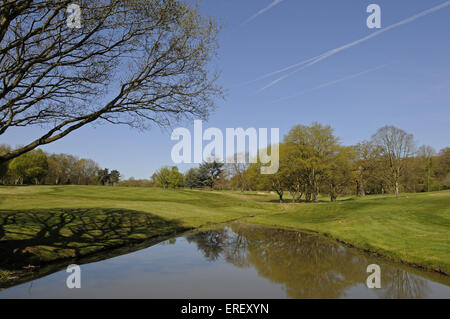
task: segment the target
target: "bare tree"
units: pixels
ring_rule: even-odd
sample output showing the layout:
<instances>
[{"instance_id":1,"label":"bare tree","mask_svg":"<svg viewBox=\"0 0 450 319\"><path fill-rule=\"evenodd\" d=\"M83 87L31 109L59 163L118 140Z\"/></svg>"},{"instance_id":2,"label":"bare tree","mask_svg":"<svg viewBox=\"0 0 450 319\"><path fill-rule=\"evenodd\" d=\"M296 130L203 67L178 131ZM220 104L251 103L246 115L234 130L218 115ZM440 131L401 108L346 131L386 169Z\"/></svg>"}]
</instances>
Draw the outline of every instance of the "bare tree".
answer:
<instances>
[{"instance_id":1,"label":"bare tree","mask_svg":"<svg viewBox=\"0 0 450 319\"><path fill-rule=\"evenodd\" d=\"M412 133L411 135L402 130L393 126L386 126L379 129L372 137L373 142L381 148L388 168L387 176L391 183L395 193L395 196L398 197L399 191L399 181L404 169L405 159L413 155L415 146Z\"/></svg>"},{"instance_id":2,"label":"bare tree","mask_svg":"<svg viewBox=\"0 0 450 319\"><path fill-rule=\"evenodd\" d=\"M214 106L215 95L221 95L221 88L216 85L217 74L210 71L209 65L217 49L217 27L213 20L198 13L198 8L180 0L83 0L78 2L82 13L81 28L69 28L68 23L67 5L72 1L60 0L4 0L0 6L0 136L12 128L40 125L44 127L45 133L27 144L0 155L0 163L10 160L41 145L50 143L63 137L75 130L94 121L104 121L115 124L125 124L142 129L147 128L151 125L169 126L174 121L193 116L205 118Z\"/></svg>"},{"instance_id":3,"label":"bare tree","mask_svg":"<svg viewBox=\"0 0 450 319\"><path fill-rule=\"evenodd\" d=\"M228 162L224 165L225 171L233 180L234 178L237 185L241 192L246 191L250 189L250 185L249 180L247 174L250 164L250 154L247 152L241 152L235 154L226 161Z\"/></svg>"}]
</instances>

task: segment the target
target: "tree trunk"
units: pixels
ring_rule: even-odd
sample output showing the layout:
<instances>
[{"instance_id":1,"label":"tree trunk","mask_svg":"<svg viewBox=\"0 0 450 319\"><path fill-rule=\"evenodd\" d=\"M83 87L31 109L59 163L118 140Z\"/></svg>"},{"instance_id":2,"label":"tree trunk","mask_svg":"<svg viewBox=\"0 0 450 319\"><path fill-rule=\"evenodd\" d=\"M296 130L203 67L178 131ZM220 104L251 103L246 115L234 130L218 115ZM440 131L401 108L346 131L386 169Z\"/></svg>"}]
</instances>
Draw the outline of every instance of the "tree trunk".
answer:
<instances>
[{"instance_id":1,"label":"tree trunk","mask_svg":"<svg viewBox=\"0 0 450 319\"><path fill-rule=\"evenodd\" d=\"M278 192L280 204L281 203L283 202L283 192L279 192L278 190L277 194Z\"/></svg>"},{"instance_id":2,"label":"tree trunk","mask_svg":"<svg viewBox=\"0 0 450 319\"><path fill-rule=\"evenodd\" d=\"M399 185L397 180L395 183L395 195L397 199L399 195Z\"/></svg>"},{"instance_id":3,"label":"tree trunk","mask_svg":"<svg viewBox=\"0 0 450 319\"><path fill-rule=\"evenodd\" d=\"M360 197L364 197L365 195L365 191L364 186L360 181L356 181L357 185L357 196Z\"/></svg>"},{"instance_id":4,"label":"tree trunk","mask_svg":"<svg viewBox=\"0 0 450 319\"><path fill-rule=\"evenodd\" d=\"M310 202L311 200L311 194L309 191L305 194L305 198L306 202Z\"/></svg>"},{"instance_id":5,"label":"tree trunk","mask_svg":"<svg viewBox=\"0 0 450 319\"><path fill-rule=\"evenodd\" d=\"M332 185L330 185L330 201L332 202L336 202L337 196L337 194L336 187Z\"/></svg>"}]
</instances>

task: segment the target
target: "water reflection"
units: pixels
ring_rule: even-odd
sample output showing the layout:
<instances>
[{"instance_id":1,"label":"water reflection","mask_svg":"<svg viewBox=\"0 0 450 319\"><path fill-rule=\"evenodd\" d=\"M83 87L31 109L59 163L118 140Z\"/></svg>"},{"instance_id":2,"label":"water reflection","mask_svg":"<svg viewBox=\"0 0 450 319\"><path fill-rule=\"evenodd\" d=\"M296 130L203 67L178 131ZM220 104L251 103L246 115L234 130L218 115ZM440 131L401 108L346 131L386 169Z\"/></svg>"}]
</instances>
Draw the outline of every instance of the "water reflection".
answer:
<instances>
[{"instance_id":1,"label":"water reflection","mask_svg":"<svg viewBox=\"0 0 450 319\"><path fill-rule=\"evenodd\" d=\"M145 242L63 263L40 268L30 277L22 278L20 282L0 291L0 298L179 298L183 299L208 298L406 298L450 298L450 278L432 273L388 263L315 235L235 223L228 226L211 230L190 233L159 242ZM73 262L82 266L82 289L68 289L66 285L67 274L64 267ZM366 269L369 264L378 264L381 268L381 289L368 289L366 285L367 274Z\"/></svg>"},{"instance_id":2,"label":"water reflection","mask_svg":"<svg viewBox=\"0 0 450 319\"><path fill-rule=\"evenodd\" d=\"M259 275L275 283L284 285L287 295L292 298L338 298L348 296L348 290L357 286L364 286L367 278L366 267L373 262L381 265L382 288L375 291L380 298L425 298L429 293L428 280L404 270L386 264L382 264L378 261L360 254L351 249L346 248L312 234L239 224L234 224L229 227L193 234L186 237L189 242L195 243L206 259L210 261L214 261L221 257L238 267L254 267Z\"/></svg>"}]
</instances>

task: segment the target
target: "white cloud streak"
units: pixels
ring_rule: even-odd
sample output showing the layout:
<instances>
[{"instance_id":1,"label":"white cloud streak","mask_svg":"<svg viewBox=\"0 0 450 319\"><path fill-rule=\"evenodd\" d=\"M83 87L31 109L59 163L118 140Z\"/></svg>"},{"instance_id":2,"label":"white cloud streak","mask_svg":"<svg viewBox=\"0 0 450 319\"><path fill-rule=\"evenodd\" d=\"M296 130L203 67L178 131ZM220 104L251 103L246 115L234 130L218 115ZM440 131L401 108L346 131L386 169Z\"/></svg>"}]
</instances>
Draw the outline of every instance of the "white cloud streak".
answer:
<instances>
[{"instance_id":1,"label":"white cloud streak","mask_svg":"<svg viewBox=\"0 0 450 319\"><path fill-rule=\"evenodd\" d=\"M260 79L263 79L272 75L280 73L294 68L300 65L304 65L302 67L291 72L276 79L265 86L258 91L258 93L272 86L290 76L329 57L334 55L342 51L350 48L369 40L395 28L412 22L419 18L423 17L449 6L450 6L450 1L447 1L439 5L419 13L413 16L391 25L362 38L358 40L349 43L337 48L335 48L315 57L292 65L284 68L283 69L266 74L255 80L246 83L250 83Z\"/></svg>"},{"instance_id":2,"label":"white cloud streak","mask_svg":"<svg viewBox=\"0 0 450 319\"><path fill-rule=\"evenodd\" d=\"M252 16L250 17L241 24L242 25L246 24L254 19L265 12L271 9L283 1L284 0L274 0L273 2L266 7L260 10Z\"/></svg>"},{"instance_id":3,"label":"white cloud streak","mask_svg":"<svg viewBox=\"0 0 450 319\"><path fill-rule=\"evenodd\" d=\"M277 99L277 100L273 101L273 103L293 98L304 94L313 91L336 84L342 82L359 77L366 74L374 72L387 66L387 64L383 65L382 65L355 74L349 75L339 79L327 82L312 88L308 89L307 89L296 94L291 95Z\"/></svg>"}]
</instances>

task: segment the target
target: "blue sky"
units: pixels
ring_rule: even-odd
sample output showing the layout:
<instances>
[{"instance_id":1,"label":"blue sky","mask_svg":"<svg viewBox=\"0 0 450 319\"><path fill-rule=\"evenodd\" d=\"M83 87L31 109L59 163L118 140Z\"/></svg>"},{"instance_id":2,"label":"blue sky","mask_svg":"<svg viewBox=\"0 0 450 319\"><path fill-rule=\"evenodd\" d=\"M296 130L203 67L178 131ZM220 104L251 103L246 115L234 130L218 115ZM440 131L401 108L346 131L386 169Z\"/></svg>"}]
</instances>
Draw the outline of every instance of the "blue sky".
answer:
<instances>
[{"instance_id":1,"label":"blue sky","mask_svg":"<svg viewBox=\"0 0 450 319\"><path fill-rule=\"evenodd\" d=\"M220 48L216 65L221 71L220 84L227 90L226 101L218 101L218 107L204 127L217 127L224 130L228 127L278 127L282 137L293 125L317 122L331 125L344 144L350 145L369 138L379 128L387 124L397 126L413 134L419 145L428 144L438 150L450 145L450 6L398 26L368 40L341 51L290 75L269 87L271 82L299 68L255 81L256 79L365 37L378 31L366 27L366 7L373 2L381 6L382 29L447 2L443 0L349 0L345 1L323 0L281 0L203 0L200 5L202 11L215 17L223 26L219 36ZM170 140L171 129L163 130L157 128L142 132L125 127L104 124L82 128L61 140L41 148L49 152L63 152L94 159L103 167L117 169L126 177L147 178L160 166L172 164L170 153L175 142ZM12 130L0 138L0 142L12 145L25 144L38 134L40 127ZM190 128L194 123L188 122L181 125Z\"/></svg>"}]
</instances>

